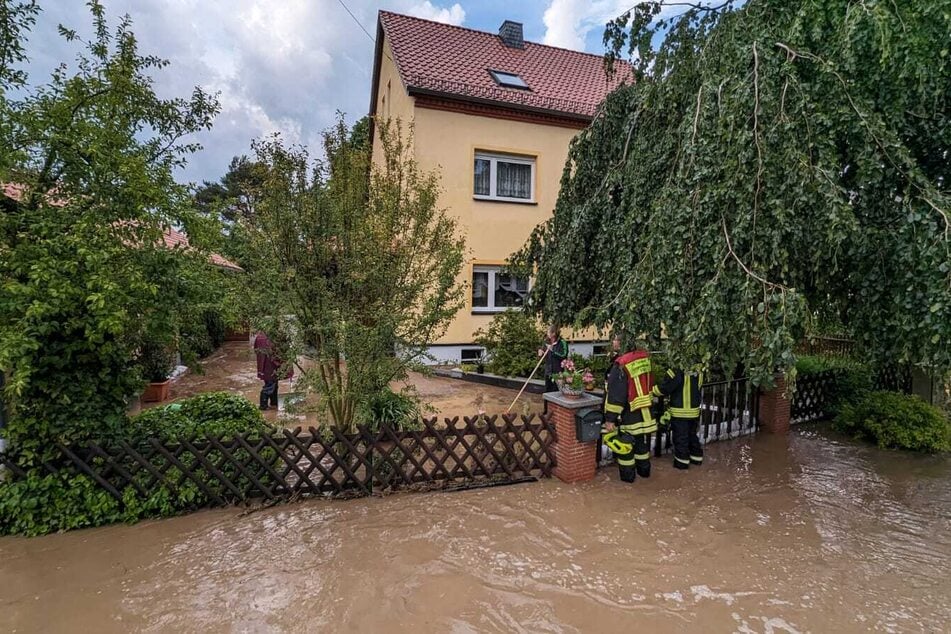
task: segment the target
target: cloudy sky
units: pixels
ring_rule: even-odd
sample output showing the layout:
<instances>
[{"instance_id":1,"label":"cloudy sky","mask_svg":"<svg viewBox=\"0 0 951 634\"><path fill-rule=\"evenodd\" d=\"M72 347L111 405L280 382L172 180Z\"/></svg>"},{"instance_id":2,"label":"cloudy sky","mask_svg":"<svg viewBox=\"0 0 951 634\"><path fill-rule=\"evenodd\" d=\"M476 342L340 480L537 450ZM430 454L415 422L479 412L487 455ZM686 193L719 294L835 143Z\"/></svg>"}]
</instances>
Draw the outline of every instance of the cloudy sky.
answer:
<instances>
[{"instance_id":1,"label":"cloudy sky","mask_svg":"<svg viewBox=\"0 0 951 634\"><path fill-rule=\"evenodd\" d=\"M233 155L250 153L250 140L278 130L292 141L316 146L320 131L331 123L337 110L345 112L350 123L367 112L373 61L373 43L357 22L375 37L377 10L385 9L495 33L505 18L523 22L527 40L599 53L604 22L630 8L637 0L381 0L181 0L103 0L112 25L122 14L130 14L143 53L156 54L171 61L171 65L156 76L157 91L163 96L186 96L196 84L219 94L222 109L212 130L197 136L204 149L192 157L189 165L179 176L182 181L214 180L222 175ZM58 23L88 34L90 21L88 10L80 0L40 0L43 11L29 41L31 83L44 82L56 64L73 59L77 50L56 34Z\"/></svg>"}]
</instances>

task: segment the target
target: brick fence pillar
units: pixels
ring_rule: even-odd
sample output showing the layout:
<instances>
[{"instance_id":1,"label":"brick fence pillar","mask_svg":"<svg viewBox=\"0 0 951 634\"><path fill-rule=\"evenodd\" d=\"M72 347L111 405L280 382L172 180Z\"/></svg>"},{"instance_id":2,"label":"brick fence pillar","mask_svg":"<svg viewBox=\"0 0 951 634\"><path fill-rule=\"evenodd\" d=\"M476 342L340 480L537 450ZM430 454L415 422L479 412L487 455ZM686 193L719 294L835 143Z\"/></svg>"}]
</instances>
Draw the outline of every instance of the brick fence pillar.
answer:
<instances>
[{"instance_id":1,"label":"brick fence pillar","mask_svg":"<svg viewBox=\"0 0 951 634\"><path fill-rule=\"evenodd\" d=\"M786 392L786 377L781 375L775 378L775 386L770 389L761 389L759 400L759 421L761 429L769 433L786 434L790 429L790 413L791 401Z\"/></svg>"},{"instance_id":2,"label":"brick fence pillar","mask_svg":"<svg viewBox=\"0 0 951 634\"><path fill-rule=\"evenodd\" d=\"M581 442L576 439L575 414L582 409L601 407L601 399L587 394L578 399L567 399L558 391L543 394L555 428L556 439L552 446L556 464L553 470L554 475L564 482L569 483L581 482L593 479L596 471L596 455L597 441Z\"/></svg>"}]
</instances>

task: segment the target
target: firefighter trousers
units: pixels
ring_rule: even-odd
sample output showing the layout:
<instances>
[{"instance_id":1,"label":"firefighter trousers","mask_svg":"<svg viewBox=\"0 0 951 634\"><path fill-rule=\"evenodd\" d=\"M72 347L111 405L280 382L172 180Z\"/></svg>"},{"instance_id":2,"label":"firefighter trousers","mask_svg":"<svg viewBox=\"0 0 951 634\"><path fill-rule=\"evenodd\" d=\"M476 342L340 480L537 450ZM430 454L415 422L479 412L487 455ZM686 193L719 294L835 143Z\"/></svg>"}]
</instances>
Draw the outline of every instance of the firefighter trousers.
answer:
<instances>
[{"instance_id":1,"label":"firefighter trousers","mask_svg":"<svg viewBox=\"0 0 951 634\"><path fill-rule=\"evenodd\" d=\"M674 454L674 467L681 469L687 469L692 464L698 467L703 461L703 449L698 435L699 427L699 418L685 419L675 417L671 419L671 429L673 438Z\"/></svg>"},{"instance_id":2,"label":"firefighter trousers","mask_svg":"<svg viewBox=\"0 0 951 634\"><path fill-rule=\"evenodd\" d=\"M614 454L619 468L620 479L625 482L633 482L638 475L645 478L649 477L651 468L650 459L650 434L630 434L620 430L617 438L631 447L630 452Z\"/></svg>"}]
</instances>

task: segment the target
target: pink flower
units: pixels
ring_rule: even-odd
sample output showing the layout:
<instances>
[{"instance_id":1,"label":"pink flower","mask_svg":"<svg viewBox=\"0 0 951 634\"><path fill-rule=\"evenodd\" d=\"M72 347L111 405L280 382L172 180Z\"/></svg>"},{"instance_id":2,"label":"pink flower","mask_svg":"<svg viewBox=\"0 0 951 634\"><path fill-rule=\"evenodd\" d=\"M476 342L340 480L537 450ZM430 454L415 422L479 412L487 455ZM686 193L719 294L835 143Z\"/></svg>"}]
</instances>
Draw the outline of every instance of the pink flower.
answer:
<instances>
[{"instance_id":1,"label":"pink flower","mask_svg":"<svg viewBox=\"0 0 951 634\"><path fill-rule=\"evenodd\" d=\"M574 362L570 359L566 359L561 362L561 368L572 373L575 369Z\"/></svg>"},{"instance_id":2,"label":"pink flower","mask_svg":"<svg viewBox=\"0 0 951 634\"><path fill-rule=\"evenodd\" d=\"M590 370L585 370L583 377L583 381L587 383L593 382L594 381L594 377Z\"/></svg>"}]
</instances>

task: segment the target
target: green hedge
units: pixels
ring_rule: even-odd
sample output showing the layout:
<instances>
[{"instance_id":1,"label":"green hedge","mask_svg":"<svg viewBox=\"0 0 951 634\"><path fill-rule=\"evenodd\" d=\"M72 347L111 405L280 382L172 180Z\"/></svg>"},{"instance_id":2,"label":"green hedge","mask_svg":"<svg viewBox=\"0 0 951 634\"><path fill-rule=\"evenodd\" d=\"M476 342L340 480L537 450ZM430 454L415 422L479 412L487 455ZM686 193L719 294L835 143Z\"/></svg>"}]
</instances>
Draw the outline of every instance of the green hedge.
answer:
<instances>
[{"instance_id":1,"label":"green hedge","mask_svg":"<svg viewBox=\"0 0 951 634\"><path fill-rule=\"evenodd\" d=\"M187 479L177 486L160 485L152 487L144 498L132 485L124 489L121 503L85 475L51 475L35 470L22 479L0 482L0 534L38 535L56 531L101 525L119 521L132 522L145 518L169 516L208 505L211 500L195 483ZM223 392L204 394L161 408L151 409L129 419L121 433L99 440L104 446L123 440L141 451L147 451L149 438L157 438L171 444L182 438L200 440L211 437L228 439L236 434L263 435L275 432L254 405L240 395ZM254 485L230 462L225 462L218 468L242 491L250 493ZM202 481L213 492L226 495L230 492L210 475ZM179 458L186 467L193 467L198 460L188 452ZM277 460L277 453L267 447L261 453L266 460ZM181 473L174 467L167 471L168 481L175 482ZM240 462L250 462L250 456L242 449L234 454ZM142 471L140 484L145 488L151 478Z\"/></svg>"},{"instance_id":2,"label":"green hedge","mask_svg":"<svg viewBox=\"0 0 951 634\"><path fill-rule=\"evenodd\" d=\"M899 393L879 391L869 393L856 402L844 404L834 423L836 428L855 437L869 440L886 449L905 449L924 452L934 452L951 451L951 422L943 411L928 404L918 397Z\"/></svg>"},{"instance_id":3,"label":"green hedge","mask_svg":"<svg viewBox=\"0 0 951 634\"><path fill-rule=\"evenodd\" d=\"M273 428L266 422L258 408L242 395L227 392L204 393L161 407L149 409L130 419L126 436L132 438L142 438L155 437L167 441L190 436L206 436L227 437L237 433L270 432Z\"/></svg>"},{"instance_id":4,"label":"green hedge","mask_svg":"<svg viewBox=\"0 0 951 634\"><path fill-rule=\"evenodd\" d=\"M874 388L874 372L869 366L863 363L845 358L830 357L818 355L803 355L797 358L796 367L797 380L821 373L834 372L836 379L829 385L829 396L828 411L834 415L842 410L846 404L859 401Z\"/></svg>"}]
</instances>

